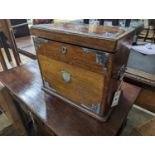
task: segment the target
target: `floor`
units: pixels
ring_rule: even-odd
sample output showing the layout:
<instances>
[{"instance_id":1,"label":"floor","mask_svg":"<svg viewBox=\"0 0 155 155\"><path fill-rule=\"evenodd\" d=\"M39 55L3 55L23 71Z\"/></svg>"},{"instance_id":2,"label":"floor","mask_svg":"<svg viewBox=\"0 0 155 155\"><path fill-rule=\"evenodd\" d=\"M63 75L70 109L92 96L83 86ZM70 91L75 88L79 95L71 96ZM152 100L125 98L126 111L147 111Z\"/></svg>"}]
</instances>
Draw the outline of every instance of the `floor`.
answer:
<instances>
[{"instance_id":1,"label":"floor","mask_svg":"<svg viewBox=\"0 0 155 155\"><path fill-rule=\"evenodd\" d=\"M130 135L131 132L133 128L137 127L144 124L148 121L155 117L155 114L150 112L135 105L134 105L131 110L128 116L127 122L125 127L121 135L124 136ZM15 135L14 129L11 121L7 119L7 118L3 113L1 114L0 115L0 135ZM14 59L13 62L10 64L7 59L4 51L3 50L3 54L9 68L15 67L16 65ZM26 63L33 60L25 56L21 55L20 55L22 63L22 64ZM0 71L2 71L1 65L0 67ZM12 51L10 51L11 53L12 56Z\"/></svg>"},{"instance_id":2,"label":"floor","mask_svg":"<svg viewBox=\"0 0 155 155\"><path fill-rule=\"evenodd\" d=\"M12 121L8 119L8 118L3 112L0 116L0 134L1 132L4 128L6 128L11 125L12 125Z\"/></svg>"},{"instance_id":3,"label":"floor","mask_svg":"<svg viewBox=\"0 0 155 155\"><path fill-rule=\"evenodd\" d=\"M155 113L153 113L136 105L134 105L131 110L129 114L127 119L127 123L122 133L120 134L123 136L131 135L130 134L133 128L135 128L141 126L152 119L155 118Z\"/></svg>"}]
</instances>

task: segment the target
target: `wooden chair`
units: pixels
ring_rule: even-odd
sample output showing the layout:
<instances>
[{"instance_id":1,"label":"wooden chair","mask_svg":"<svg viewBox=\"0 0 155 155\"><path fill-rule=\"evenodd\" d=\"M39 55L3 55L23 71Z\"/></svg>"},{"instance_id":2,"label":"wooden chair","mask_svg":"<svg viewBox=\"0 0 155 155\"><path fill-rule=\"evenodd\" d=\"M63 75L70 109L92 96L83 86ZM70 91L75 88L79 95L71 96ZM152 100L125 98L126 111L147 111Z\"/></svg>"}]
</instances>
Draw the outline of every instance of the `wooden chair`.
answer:
<instances>
[{"instance_id":1,"label":"wooden chair","mask_svg":"<svg viewBox=\"0 0 155 155\"><path fill-rule=\"evenodd\" d=\"M89 19L83 19L83 23L88 24L89 24Z\"/></svg>"},{"instance_id":2,"label":"wooden chair","mask_svg":"<svg viewBox=\"0 0 155 155\"><path fill-rule=\"evenodd\" d=\"M30 34L27 20L25 19L19 19L15 20L11 20L12 26L11 24L11 28L12 28L15 41L15 42L17 49L18 53L19 53L28 57L32 59L36 59L37 58L36 55L35 46L34 48L33 38ZM22 27L24 28L25 25L25 28L27 32L27 33L22 32ZM16 33L19 29L20 32L17 36L17 33Z\"/></svg>"},{"instance_id":3,"label":"wooden chair","mask_svg":"<svg viewBox=\"0 0 155 155\"><path fill-rule=\"evenodd\" d=\"M107 20L103 19L99 19L100 22L103 26L104 24L104 22L109 21L111 21L113 26L119 26L120 22L120 20L123 20L124 21L124 25L125 27L129 27L131 22L131 19L111 19Z\"/></svg>"},{"instance_id":4,"label":"wooden chair","mask_svg":"<svg viewBox=\"0 0 155 155\"><path fill-rule=\"evenodd\" d=\"M8 47L9 47L9 44L7 42L7 38L4 33L5 32L0 32L0 40L1 48L4 48L5 51L8 59L10 63L12 60Z\"/></svg>"},{"instance_id":5,"label":"wooden chair","mask_svg":"<svg viewBox=\"0 0 155 155\"><path fill-rule=\"evenodd\" d=\"M37 59L35 47L34 48L33 36L31 35L27 35L22 37L16 38L15 39L18 52L32 59ZM54 20L52 19L34 19L33 22L33 24L43 24L50 23ZM23 24L27 25L27 22L26 22L22 24L17 24L11 27L14 29L14 28L18 28L22 26L23 26Z\"/></svg>"},{"instance_id":6,"label":"wooden chair","mask_svg":"<svg viewBox=\"0 0 155 155\"><path fill-rule=\"evenodd\" d=\"M150 26L146 29L147 31L147 32L144 38L144 42L147 42L145 41L149 40L153 43L154 42L155 44L155 27L151 26Z\"/></svg>"},{"instance_id":7,"label":"wooden chair","mask_svg":"<svg viewBox=\"0 0 155 155\"><path fill-rule=\"evenodd\" d=\"M10 63L11 61L12 63L12 59L10 53L9 48L12 49L15 60L17 65L20 65L21 60L20 59L19 55L17 51L17 48L15 42L14 36L12 30L10 26L10 21L8 20L0 20L0 44L2 49L3 47L5 51L8 59ZM1 51L0 52L0 59L3 69L3 70L7 70L8 69L5 61Z\"/></svg>"},{"instance_id":8,"label":"wooden chair","mask_svg":"<svg viewBox=\"0 0 155 155\"><path fill-rule=\"evenodd\" d=\"M106 21L111 21L113 26L119 26L120 19L98 19L98 20L100 24L100 25L104 25ZM124 19L125 21L125 27L129 27L130 25L131 19ZM89 24L89 19L84 19L83 22L87 24Z\"/></svg>"},{"instance_id":9,"label":"wooden chair","mask_svg":"<svg viewBox=\"0 0 155 155\"><path fill-rule=\"evenodd\" d=\"M4 31L4 24L2 20L0 20L0 60L3 70L7 70L7 66L2 53L2 49L3 47L5 51L8 58L9 62L11 61L11 56L9 51L8 50L7 46L6 37L3 31Z\"/></svg>"},{"instance_id":10,"label":"wooden chair","mask_svg":"<svg viewBox=\"0 0 155 155\"><path fill-rule=\"evenodd\" d=\"M106 21L108 21L112 22L113 27L114 26L118 26L119 24L119 20L117 19L98 19L100 24L100 25L104 25Z\"/></svg>"},{"instance_id":11,"label":"wooden chair","mask_svg":"<svg viewBox=\"0 0 155 155\"><path fill-rule=\"evenodd\" d=\"M3 71L4 70L7 70L7 66L3 56L2 53L1 47L0 49L0 62L2 66Z\"/></svg>"},{"instance_id":12,"label":"wooden chair","mask_svg":"<svg viewBox=\"0 0 155 155\"><path fill-rule=\"evenodd\" d=\"M148 42L155 43L155 20L151 19L153 20L148 20L148 26L144 28L142 32L139 34L138 38L143 40L144 42Z\"/></svg>"},{"instance_id":13,"label":"wooden chair","mask_svg":"<svg viewBox=\"0 0 155 155\"><path fill-rule=\"evenodd\" d=\"M22 135L27 135L27 133L22 121L19 113L15 103L11 96L8 92L7 88L0 82L0 110L5 114L8 119L12 123L11 128L10 130L12 131L13 129L13 132L8 132L8 131L2 134L2 135L19 135L24 136ZM13 133L14 131L14 134Z\"/></svg>"}]
</instances>

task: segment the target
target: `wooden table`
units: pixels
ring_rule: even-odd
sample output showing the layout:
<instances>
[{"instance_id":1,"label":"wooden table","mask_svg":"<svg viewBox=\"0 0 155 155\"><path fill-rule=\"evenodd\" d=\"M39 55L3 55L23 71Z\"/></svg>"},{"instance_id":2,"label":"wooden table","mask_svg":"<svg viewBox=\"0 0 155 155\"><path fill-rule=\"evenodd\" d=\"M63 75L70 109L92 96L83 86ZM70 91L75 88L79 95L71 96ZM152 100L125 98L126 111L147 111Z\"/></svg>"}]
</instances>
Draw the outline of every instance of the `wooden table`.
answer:
<instances>
[{"instance_id":1,"label":"wooden table","mask_svg":"<svg viewBox=\"0 0 155 155\"><path fill-rule=\"evenodd\" d=\"M136 104L150 111L155 112L155 73L155 55L145 55L132 49L130 52L130 55L128 61L127 70L125 76L125 81L133 84L138 86L142 88L142 89L137 100L135 104ZM145 51L145 46L144 49Z\"/></svg>"},{"instance_id":2,"label":"wooden table","mask_svg":"<svg viewBox=\"0 0 155 155\"><path fill-rule=\"evenodd\" d=\"M18 104L26 107L37 119L44 128L48 129L49 133L55 133L52 135L118 135L122 126L125 122L130 109L135 101L140 90L140 88L126 83L123 84L123 94L120 100L120 105L114 108L110 117L108 121L103 123L97 120L78 110L70 105L59 99L42 91L41 89L42 85L41 76L39 70L38 65L36 61L31 61L33 62L27 64L7 71L0 74L0 80L7 88L10 93L14 99Z\"/></svg>"},{"instance_id":3,"label":"wooden table","mask_svg":"<svg viewBox=\"0 0 155 155\"><path fill-rule=\"evenodd\" d=\"M135 81L135 85L137 83L141 83L141 85L139 86L146 85L150 86L155 87L155 63L154 58L155 60L155 55L145 55L139 52L134 49L133 48L130 52L129 58L128 60L128 64L127 66L128 68L126 72L126 78L129 80ZM144 45L144 49L145 51L145 47Z\"/></svg>"}]
</instances>

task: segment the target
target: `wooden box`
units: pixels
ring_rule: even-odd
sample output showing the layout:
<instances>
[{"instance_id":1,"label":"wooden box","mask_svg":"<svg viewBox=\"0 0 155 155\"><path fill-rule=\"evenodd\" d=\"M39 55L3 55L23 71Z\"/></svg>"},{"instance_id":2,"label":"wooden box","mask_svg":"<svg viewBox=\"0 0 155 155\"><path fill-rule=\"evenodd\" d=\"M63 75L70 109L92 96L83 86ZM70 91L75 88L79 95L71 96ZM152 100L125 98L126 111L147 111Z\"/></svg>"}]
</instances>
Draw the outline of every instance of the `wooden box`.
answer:
<instances>
[{"instance_id":1,"label":"wooden box","mask_svg":"<svg viewBox=\"0 0 155 155\"><path fill-rule=\"evenodd\" d=\"M105 121L110 111L113 98L114 94L119 86L119 79L124 71L127 61L129 52L128 45L132 42L132 38L134 30L129 28L112 27L102 26L97 26L84 24L62 23L57 23L53 24L36 25L31 28L31 33L35 36L34 41L39 63L43 81L43 88L48 92L66 101L72 105L87 113L92 116L100 120Z\"/></svg>"}]
</instances>

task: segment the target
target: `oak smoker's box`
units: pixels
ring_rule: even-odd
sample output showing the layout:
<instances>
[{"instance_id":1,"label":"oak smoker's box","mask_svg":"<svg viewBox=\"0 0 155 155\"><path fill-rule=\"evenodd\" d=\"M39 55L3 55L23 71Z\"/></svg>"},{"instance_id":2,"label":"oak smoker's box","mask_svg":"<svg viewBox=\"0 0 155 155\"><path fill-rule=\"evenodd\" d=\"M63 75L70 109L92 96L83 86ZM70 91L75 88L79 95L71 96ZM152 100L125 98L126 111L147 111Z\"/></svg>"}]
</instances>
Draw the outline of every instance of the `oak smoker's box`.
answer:
<instances>
[{"instance_id":1,"label":"oak smoker's box","mask_svg":"<svg viewBox=\"0 0 155 155\"><path fill-rule=\"evenodd\" d=\"M48 92L64 100L83 111L96 118L105 121L111 108L111 104L113 99L114 94L119 86L119 79L123 72L127 62L129 51L127 45L131 43L132 38L134 30L129 28L114 27L104 26L97 26L84 24L62 23L57 23L53 24L36 25L31 28L31 33L35 36L34 39L35 46L37 53L39 64L43 81L43 88Z\"/></svg>"}]
</instances>

